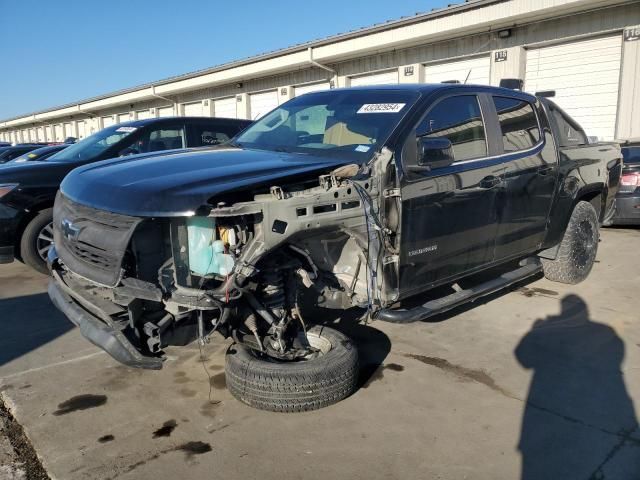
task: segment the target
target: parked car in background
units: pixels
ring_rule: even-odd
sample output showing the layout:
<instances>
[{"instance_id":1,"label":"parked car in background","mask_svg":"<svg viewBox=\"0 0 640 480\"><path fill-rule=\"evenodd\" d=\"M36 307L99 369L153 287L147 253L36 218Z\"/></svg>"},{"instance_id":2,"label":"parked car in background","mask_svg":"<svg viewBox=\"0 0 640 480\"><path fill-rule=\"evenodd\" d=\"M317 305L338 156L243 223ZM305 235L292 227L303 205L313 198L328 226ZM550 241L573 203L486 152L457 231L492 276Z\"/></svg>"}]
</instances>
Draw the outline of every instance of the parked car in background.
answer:
<instances>
[{"instance_id":1,"label":"parked car in background","mask_svg":"<svg viewBox=\"0 0 640 480\"><path fill-rule=\"evenodd\" d=\"M104 129L78 143L70 145L41 162L33 161L0 166L0 263L8 263L17 258L40 272L46 273L46 256L53 240L52 219L52 209L56 193L63 178L76 167L109 158L195 147L212 146L227 141L251 123L247 120L225 119L201 117L165 117L128 122Z\"/></svg>"},{"instance_id":2,"label":"parked car in background","mask_svg":"<svg viewBox=\"0 0 640 480\"><path fill-rule=\"evenodd\" d=\"M616 197L615 210L615 214L612 221L613 225L640 225L640 139L625 142L622 146L622 150L624 158L624 166L619 190Z\"/></svg>"},{"instance_id":3,"label":"parked car in background","mask_svg":"<svg viewBox=\"0 0 640 480\"><path fill-rule=\"evenodd\" d=\"M10 161L24 154L42 147L42 144L18 144L5 147L0 147L0 165Z\"/></svg>"},{"instance_id":4,"label":"parked car in background","mask_svg":"<svg viewBox=\"0 0 640 480\"><path fill-rule=\"evenodd\" d=\"M128 366L155 369L163 367L163 348L219 333L236 341L226 354L226 385L241 402L266 410L299 411L323 407L352 394L358 383L358 351L348 337L324 324L318 309L365 308L371 318L398 323L421 321L541 272L550 280L574 284L585 279L593 267L598 247L600 223L617 190L623 156L617 143L589 143L582 128L553 102L517 91L485 86L436 84L380 86L310 93L294 98L266 115L226 145L212 150L151 157L113 160L76 169L63 181L54 208L54 246L48 254L53 277L48 288L52 301L88 339ZM482 271L487 275L498 265L503 270L478 286L461 281ZM449 290L434 300L418 302L415 295L435 294L438 286Z\"/></svg>"},{"instance_id":5,"label":"parked car in background","mask_svg":"<svg viewBox=\"0 0 640 480\"><path fill-rule=\"evenodd\" d=\"M12 145L11 144L10 142L0 141L0 147L4 147Z\"/></svg>"},{"instance_id":6,"label":"parked car in background","mask_svg":"<svg viewBox=\"0 0 640 480\"><path fill-rule=\"evenodd\" d=\"M5 166L10 165L32 161L42 161L48 158L58 152L68 147L68 144L61 144L59 145L52 145L38 148L22 155L14 159L9 161L4 164Z\"/></svg>"}]
</instances>

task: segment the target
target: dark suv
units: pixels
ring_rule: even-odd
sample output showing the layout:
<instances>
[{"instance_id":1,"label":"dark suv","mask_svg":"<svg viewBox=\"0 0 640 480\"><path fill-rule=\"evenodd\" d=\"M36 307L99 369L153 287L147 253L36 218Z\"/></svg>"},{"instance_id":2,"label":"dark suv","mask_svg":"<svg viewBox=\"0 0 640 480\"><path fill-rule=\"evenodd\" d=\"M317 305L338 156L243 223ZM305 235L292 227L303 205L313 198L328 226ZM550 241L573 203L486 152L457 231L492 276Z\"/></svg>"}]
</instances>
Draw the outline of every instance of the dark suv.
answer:
<instances>
[{"instance_id":1,"label":"dark suv","mask_svg":"<svg viewBox=\"0 0 640 480\"><path fill-rule=\"evenodd\" d=\"M217 145L233 137L251 123L245 120L198 117L168 117L132 121L106 128L76 144L72 145L41 162L29 162L0 166L0 263L11 263L15 257L37 270L46 273L46 256L53 240L52 221L52 208L56 193L63 178L76 167L101 160L139 154L156 155L160 152L191 147L204 147Z\"/></svg>"}]
</instances>

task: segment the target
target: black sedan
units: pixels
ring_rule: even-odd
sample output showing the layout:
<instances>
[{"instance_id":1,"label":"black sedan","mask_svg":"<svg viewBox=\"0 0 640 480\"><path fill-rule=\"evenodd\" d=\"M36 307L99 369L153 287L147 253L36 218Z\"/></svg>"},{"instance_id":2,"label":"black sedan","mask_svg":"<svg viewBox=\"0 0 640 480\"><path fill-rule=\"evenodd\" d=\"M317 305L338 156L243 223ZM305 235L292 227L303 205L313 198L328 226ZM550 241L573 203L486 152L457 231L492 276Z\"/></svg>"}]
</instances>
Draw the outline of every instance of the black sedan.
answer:
<instances>
[{"instance_id":1,"label":"black sedan","mask_svg":"<svg viewBox=\"0 0 640 480\"><path fill-rule=\"evenodd\" d=\"M640 140L621 145L624 158L624 166L619 191L616 197L616 209L613 221L613 225L640 225Z\"/></svg>"},{"instance_id":2,"label":"black sedan","mask_svg":"<svg viewBox=\"0 0 640 480\"><path fill-rule=\"evenodd\" d=\"M60 144L58 145L52 145L38 148L22 155L16 158L5 163L4 165L10 165L32 161L42 161L50 157L56 153L60 151L69 146L69 144Z\"/></svg>"},{"instance_id":3,"label":"black sedan","mask_svg":"<svg viewBox=\"0 0 640 480\"><path fill-rule=\"evenodd\" d=\"M12 146L0 147L0 164L3 164L12 160L24 154L29 152L43 147L43 144L18 144Z\"/></svg>"},{"instance_id":4,"label":"black sedan","mask_svg":"<svg viewBox=\"0 0 640 480\"><path fill-rule=\"evenodd\" d=\"M77 167L102 160L138 154L158 155L160 151L167 151L189 147L200 147L213 146L228 141L252 122L244 120L198 117L167 117L133 121L106 128L75 144L69 145L42 162L32 161L0 165L0 263L9 263L17 258L38 271L46 273L46 256L52 244L52 205L61 182L67 174Z\"/></svg>"}]
</instances>

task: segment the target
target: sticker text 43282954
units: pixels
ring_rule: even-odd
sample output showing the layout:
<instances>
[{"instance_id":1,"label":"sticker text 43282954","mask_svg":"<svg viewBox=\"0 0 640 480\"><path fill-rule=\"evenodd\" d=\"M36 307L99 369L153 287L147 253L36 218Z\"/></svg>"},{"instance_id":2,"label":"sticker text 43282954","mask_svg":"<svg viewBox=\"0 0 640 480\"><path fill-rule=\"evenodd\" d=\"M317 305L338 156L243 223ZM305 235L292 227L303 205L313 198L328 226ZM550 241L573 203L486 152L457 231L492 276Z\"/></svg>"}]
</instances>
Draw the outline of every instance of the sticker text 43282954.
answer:
<instances>
[{"instance_id":1,"label":"sticker text 43282954","mask_svg":"<svg viewBox=\"0 0 640 480\"><path fill-rule=\"evenodd\" d=\"M381 113L398 113L405 107L406 103L382 103L378 104L364 104L357 112L358 114Z\"/></svg>"}]
</instances>

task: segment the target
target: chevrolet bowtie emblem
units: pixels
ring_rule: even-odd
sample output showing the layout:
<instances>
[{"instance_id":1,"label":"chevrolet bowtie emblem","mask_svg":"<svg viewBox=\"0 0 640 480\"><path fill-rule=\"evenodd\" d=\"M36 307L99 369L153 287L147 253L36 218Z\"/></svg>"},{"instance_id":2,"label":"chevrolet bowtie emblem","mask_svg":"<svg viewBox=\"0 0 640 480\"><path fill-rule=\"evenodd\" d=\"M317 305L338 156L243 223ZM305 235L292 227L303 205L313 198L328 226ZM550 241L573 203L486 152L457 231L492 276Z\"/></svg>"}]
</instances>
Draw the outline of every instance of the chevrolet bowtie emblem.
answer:
<instances>
[{"instance_id":1,"label":"chevrolet bowtie emblem","mask_svg":"<svg viewBox=\"0 0 640 480\"><path fill-rule=\"evenodd\" d=\"M61 232L64 238L70 241L77 241L78 237L81 230L80 228L73 225L72 221L66 219L62 219L61 224Z\"/></svg>"}]
</instances>

